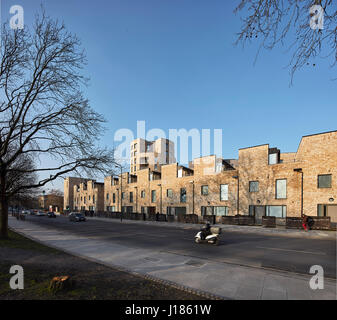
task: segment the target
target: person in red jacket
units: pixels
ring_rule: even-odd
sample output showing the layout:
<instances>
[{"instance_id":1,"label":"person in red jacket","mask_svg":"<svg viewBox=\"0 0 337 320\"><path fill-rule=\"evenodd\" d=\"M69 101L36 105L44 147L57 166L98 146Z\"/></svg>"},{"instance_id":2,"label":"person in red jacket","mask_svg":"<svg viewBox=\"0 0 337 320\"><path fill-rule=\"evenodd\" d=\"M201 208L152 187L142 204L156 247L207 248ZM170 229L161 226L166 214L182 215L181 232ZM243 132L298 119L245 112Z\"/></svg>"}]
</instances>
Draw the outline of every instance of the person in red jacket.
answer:
<instances>
[{"instance_id":1,"label":"person in red jacket","mask_svg":"<svg viewBox=\"0 0 337 320\"><path fill-rule=\"evenodd\" d=\"M304 230L307 231L308 231L308 217L304 214L302 218L302 225Z\"/></svg>"}]
</instances>

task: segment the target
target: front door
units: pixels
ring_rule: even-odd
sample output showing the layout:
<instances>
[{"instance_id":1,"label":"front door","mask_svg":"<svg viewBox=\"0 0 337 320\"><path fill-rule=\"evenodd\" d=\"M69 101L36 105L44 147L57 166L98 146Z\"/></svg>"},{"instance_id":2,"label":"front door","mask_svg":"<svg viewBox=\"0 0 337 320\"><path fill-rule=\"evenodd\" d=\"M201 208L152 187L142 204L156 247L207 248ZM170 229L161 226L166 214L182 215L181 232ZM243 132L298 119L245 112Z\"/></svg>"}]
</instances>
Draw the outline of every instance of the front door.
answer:
<instances>
[{"instance_id":1,"label":"front door","mask_svg":"<svg viewBox=\"0 0 337 320\"><path fill-rule=\"evenodd\" d=\"M147 213L148 212L150 214L155 214L156 212L155 211L156 207L148 207Z\"/></svg>"},{"instance_id":2,"label":"front door","mask_svg":"<svg viewBox=\"0 0 337 320\"><path fill-rule=\"evenodd\" d=\"M254 206L255 223L255 224L260 225L262 225L262 217L265 216L265 206Z\"/></svg>"}]
</instances>

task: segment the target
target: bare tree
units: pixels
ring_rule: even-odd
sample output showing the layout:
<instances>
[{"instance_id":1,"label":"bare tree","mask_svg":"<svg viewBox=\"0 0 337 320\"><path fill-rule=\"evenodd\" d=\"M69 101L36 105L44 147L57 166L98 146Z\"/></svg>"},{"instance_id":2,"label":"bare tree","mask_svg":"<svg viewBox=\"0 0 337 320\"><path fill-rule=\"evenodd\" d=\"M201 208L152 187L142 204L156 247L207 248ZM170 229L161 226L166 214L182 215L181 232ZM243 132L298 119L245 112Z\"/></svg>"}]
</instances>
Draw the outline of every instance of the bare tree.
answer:
<instances>
[{"instance_id":1,"label":"bare tree","mask_svg":"<svg viewBox=\"0 0 337 320\"><path fill-rule=\"evenodd\" d=\"M240 43L244 45L248 42L259 41L260 45L260 49L273 49L277 44L285 45L291 53L291 59L289 65L291 72L291 82L296 71L305 65L311 64L313 59L322 54L324 58L331 57L332 66L335 66L337 61L337 12L336 7L332 0L241 0L240 4L235 8L235 13L245 12L245 16L242 20L242 26L237 39L236 44ZM314 10L309 11L314 5L318 5L322 7L324 20L323 29L319 28L311 28L310 21L319 22L316 18ZM315 66L316 62L312 64Z\"/></svg>"},{"instance_id":2,"label":"bare tree","mask_svg":"<svg viewBox=\"0 0 337 320\"><path fill-rule=\"evenodd\" d=\"M35 203L37 203L37 197L39 193L39 188L31 189L20 189L20 186L23 185L36 184L38 179L37 173L35 172L25 173L24 170L32 171L34 167L34 162L29 156L21 154L10 166L10 170L7 176L6 188L6 192L9 202L10 206L23 206L27 208L33 208Z\"/></svg>"},{"instance_id":3,"label":"bare tree","mask_svg":"<svg viewBox=\"0 0 337 320\"><path fill-rule=\"evenodd\" d=\"M62 196L63 198L64 194L61 190L57 189L50 189L52 190L48 190L47 194L48 193L49 195Z\"/></svg>"},{"instance_id":4,"label":"bare tree","mask_svg":"<svg viewBox=\"0 0 337 320\"><path fill-rule=\"evenodd\" d=\"M52 19L43 12L36 16L35 23L31 29L17 30L11 30L6 23L2 29L1 50L0 81L0 237L8 238L8 200L10 195L35 188L41 187L67 173L75 171L79 174L111 174L111 170L114 160L112 151L105 148L96 147L98 138L103 132L104 118L90 107L88 100L82 95L88 80L82 75L83 68L86 62L84 53L78 38L67 31L64 25ZM49 177L40 178L36 181L22 181L9 191L10 175L14 173L26 177L32 174L48 173ZM23 160L28 158L34 160L38 165L32 168L12 165L19 159ZM42 164L46 156L51 158L59 164L48 166Z\"/></svg>"}]
</instances>

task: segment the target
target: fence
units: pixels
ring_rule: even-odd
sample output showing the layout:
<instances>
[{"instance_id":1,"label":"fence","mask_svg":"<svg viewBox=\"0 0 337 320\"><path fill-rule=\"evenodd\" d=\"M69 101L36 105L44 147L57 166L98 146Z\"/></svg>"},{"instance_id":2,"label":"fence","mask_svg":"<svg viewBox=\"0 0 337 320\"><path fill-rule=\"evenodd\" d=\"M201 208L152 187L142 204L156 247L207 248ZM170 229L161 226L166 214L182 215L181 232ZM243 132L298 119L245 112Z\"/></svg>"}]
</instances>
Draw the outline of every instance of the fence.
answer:
<instances>
[{"instance_id":1,"label":"fence","mask_svg":"<svg viewBox=\"0 0 337 320\"><path fill-rule=\"evenodd\" d=\"M178 216L162 214L128 213L100 211L99 212L87 211L83 211L82 213L89 217L95 217L113 219L118 219L152 221L172 222L189 223L195 224L208 222L215 225L216 223L228 225L244 225L251 226L255 225L255 217L248 215L222 216L209 215L201 216L194 214L178 214ZM331 226L330 217L309 217L309 227L313 230L331 230ZM302 219L299 217L287 217L284 223L286 228L301 229L302 227ZM268 217L264 216L262 219L262 227L276 227L278 224L278 220L274 217Z\"/></svg>"},{"instance_id":2,"label":"fence","mask_svg":"<svg viewBox=\"0 0 337 320\"><path fill-rule=\"evenodd\" d=\"M330 217L322 217L308 216L308 227L312 230L331 230L331 222ZM298 217L287 217L286 220L286 228L293 229L301 229L303 228L302 223L302 218Z\"/></svg>"}]
</instances>

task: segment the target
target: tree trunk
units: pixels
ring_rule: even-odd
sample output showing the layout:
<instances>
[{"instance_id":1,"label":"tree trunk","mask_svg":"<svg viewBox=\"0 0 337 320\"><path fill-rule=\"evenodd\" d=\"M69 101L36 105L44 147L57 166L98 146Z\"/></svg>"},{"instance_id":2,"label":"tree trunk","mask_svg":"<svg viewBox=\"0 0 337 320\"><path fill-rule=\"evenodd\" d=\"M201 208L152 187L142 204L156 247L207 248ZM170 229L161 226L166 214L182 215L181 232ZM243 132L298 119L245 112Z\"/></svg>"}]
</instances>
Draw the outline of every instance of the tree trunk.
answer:
<instances>
[{"instance_id":1,"label":"tree trunk","mask_svg":"<svg viewBox=\"0 0 337 320\"><path fill-rule=\"evenodd\" d=\"M0 173L0 239L8 239L8 199L6 193L6 177L5 173Z\"/></svg>"}]
</instances>

